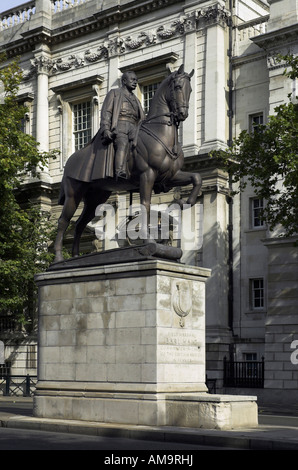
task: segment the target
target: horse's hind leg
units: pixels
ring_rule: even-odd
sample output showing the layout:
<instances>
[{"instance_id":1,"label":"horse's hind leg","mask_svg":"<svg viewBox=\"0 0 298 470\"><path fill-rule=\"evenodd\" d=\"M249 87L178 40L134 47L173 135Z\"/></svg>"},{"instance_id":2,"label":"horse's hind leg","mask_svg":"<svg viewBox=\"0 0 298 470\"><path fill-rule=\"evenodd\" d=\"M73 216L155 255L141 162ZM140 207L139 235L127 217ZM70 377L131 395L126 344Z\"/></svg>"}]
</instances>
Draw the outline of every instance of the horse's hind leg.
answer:
<instances>
[{"instance_id":1,"label":"horse's hind leg","mask_svg":"<svg viewBox=\"0 0 298 470\"><path fill-rule=\"evenodd\" d=\"M65 200L61 214L58 221L58 230L56 238L54 245L55 257L54 262L58 262L63 260L62 250L63 246L63 241L64 235L75 212L78 206L83 194L82 185L77 183L74 188L72 184L68 179L66 179L65 186Z\"/></svg>"},{"instance_id":2,"label":"horse's hind leg","mask_svg":"<svg viewBox=\"0 0 298 470\"><path fill-rule=\"evenodd\" d=\"M111 193L108 191L100 191L91 191L86 194L85 199L85 204L82 212L79 218L76 223L75 229L73 246L72 251L72 256L79 256L79 248L81 236L84 230L87 225L95 216L95 212L98 205L106 202L109 197Z\"/></svg>"},{"instance_id":3,"label":"horse's hind leg","mask_svg":"<svg viewBox=\"0 0 298 470\"><path fill-rule=\"evenodd\" d=\"M63 239L66 231L69 225L70 221L76 210L77 206L74 201L74 200L70 198L66 198L62 211L61 215L58 221L58 230L54 246L55 256L54 262L58 262L63 260L62 250L63 246Z\"/></svg>"}]
</instances>

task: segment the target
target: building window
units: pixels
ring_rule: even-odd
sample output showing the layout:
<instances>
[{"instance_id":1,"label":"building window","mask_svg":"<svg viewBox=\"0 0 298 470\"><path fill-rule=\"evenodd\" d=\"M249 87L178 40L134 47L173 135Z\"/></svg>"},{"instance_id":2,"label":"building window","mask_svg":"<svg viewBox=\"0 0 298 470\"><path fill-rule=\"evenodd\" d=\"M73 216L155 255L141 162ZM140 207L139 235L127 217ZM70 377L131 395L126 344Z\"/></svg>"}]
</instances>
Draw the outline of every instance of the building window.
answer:
<instances>
[{"instance_id":1,"label":"building window","mask_svg":"<svg viewBox=\"0 0 298 470\"><path fill-rule=\"evenodd\" d=\"M61 151L60 158L60 169L62 170L68 158L74 151L83 147L88 143L98 130L99 126L99 102L100 87L104 78L97 74L81 80L80 79L51 88L56 96L57 109L60 118L58 123L60 134L60 147Z\"/></svg>"},{"instance_id":2,"label":"building window","mask_svg":"<svg viewBox=\"0 0 298 470\"><path fill-rule=\"evenodd\" d=\"M248 362L257 361L257 353L253 353L249 352L251 353L243 353L244 361Z\"/></svg>"},{"instance_id":3,"label":"building window","mask_svg":"<svg viewBox=\"0 0 298 470\"><path fill-rule=\"evenodd\" d=\"M36 345L27 345L26 364L26 368L33 369L37 367L37 356Z\"/></svg>"},{"instance_id":4,"label":"building window","mask_svg":"<svg viewBox=\"0 0 298 470\"><path fill-rule=\"evenodd\" d=\"M245 374L247 378L251 378L259 376L258 375L258 364L256 364L257 358L257 354L255 353L244 353L243 356L244 356L245 366Z\"/></svg>"},{"instance_id":5,"label":"building window","mask_svg":"<svg viewBox=\"0 0 298 470\"><path fill-rule=\"evenodd\" d=\"M264 122L263 113L257 113L249 116L249 130L251 133L256 132L260 132L260 126L262 126Z\"/></svg>"},{"instance_id":6,"label":"building window","mask_svg":"<svg viewBox=\"0 0 298 470\"><path fill-rule=\"evenodd\" d=\"M141 60L133 65L133 69L137 76L138 80L138 87L136 91L136 94L142 104L145 114L147 114L149 110L150 102L161 82L171 73L173 65L175 64L179 57L179 55L173 52L169 52L150 59ZM132 69L131 64L120 68L122 74Z\"/></svg>"},{"instance_id":7,"label":"building window","mask_svg":"<svg viewBox=\"0 0 298 470\"><path fill-rule=\"evenodd\" d=\"M251 308L252 310L256 310L263 309L264 307L264 280L261 278L257 279L252 279L250 280L251 300Z\"/></svg>"},{"instance_id":8,"label":"building window","mask_svg":"<svg viewBox=\"0 0 298 470\"><path fill-rule=\"evenodd\" d=\"M30 93L26 93L18 96L18 102L20 106L24 106L27 108L26 112L20 122L20 129L23 133L30 134L32 133L32 128L31 130L32 124L32 109L33 107L34 95Z\"/></svg>"},{"instance_id":9,"label":"building window","mask_svg":"<svg viewBox=\"0 0 298 470\"><path fill-rule=\"evenodd\" d=\"M86 146L91 139L92 124L91 115L91 101L75 104L73 106L73 128L75 151L76 151Z\"/></svg>"},{"instance_id":10,"label":"building window","mask_svg":"<svg viewBox=\"0 0 298 470\"><path fill-rule=\"evenodd\" d=\"M160 83L161 82L157 82L148 84L142 86L143 108L146 115L148 114L150 106L151 99L152 99Z\"/></svg>"},{"instance_id":11,"label":"building window","mask_svg":"<svg viewBox=\"0 0 298 470\"><path fill-rule=\"evenodd\" d=\"M254 228L264 227L264 221L262 218L262 214L264 207L264 202L262 198L252 198L250 201L251 221L251 228L256 229Z\"/></svg>"}]
</instances>

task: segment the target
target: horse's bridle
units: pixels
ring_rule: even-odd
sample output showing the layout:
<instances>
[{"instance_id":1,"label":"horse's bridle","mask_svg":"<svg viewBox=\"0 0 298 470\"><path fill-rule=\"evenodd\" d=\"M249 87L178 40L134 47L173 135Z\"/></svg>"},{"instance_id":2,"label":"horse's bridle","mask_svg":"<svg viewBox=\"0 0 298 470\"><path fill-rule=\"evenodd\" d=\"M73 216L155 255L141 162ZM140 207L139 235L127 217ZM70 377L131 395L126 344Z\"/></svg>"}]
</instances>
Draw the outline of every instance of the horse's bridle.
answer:
<instances>
[{"instance_id":1,"label":"horse's bridle","mask_svg":"<svg viewBox=\"0 0 298 470\"><path fill-rule=\"evenodd\" d=\"M142 121L142 125L143 123L150 124L162 124L166 125L171 126L175 123L174 118L175 116L173 112L169 112L171 113L164 113L152 116L149 120L148 118ZM167 122L166 120L151 122L151 121L156 119L160 117L169 117L169 119Z\"/></svg>"},{"instance_id":2,"label":"horse's bridle","mask_svg":"<svg viewBox=\"0 0 298 470\"><path fill-rule=\"evenodd\" d=\"M167 113L160 114L152 116L150 119L146 119L141 122L140 127L142 130L152 137L161 144L172 159L174 160L178 158L178 129L180 122L178 118L177 106L176 101L174 95L174 88L176 76L171 78L170 87L170 97L169 102L171 111ZM170 150L162 140L150 129L146 125L148 124L161 124L171 126L175 124L176 127L174 137L174 145L173 150ZM164 120L151 122L154 120L161 117L169 117L168 121ZM188 103L180 106L182 108L189 109Z\"/></svg>"},{"instance_id":3,"label":"horse's bridle","mask_svg":"<svg viewBox=\"0 0 298 470\"><path fill-rule=\"evenodd\" d=\"M178 129L180 122L178 118L177 105L176 100L174 96L174 90L175 80L177 76L178 75L176 75L172 77L170 84L170 97L169 101L170 105L170 109L172 109L173 110L168 113L166 113L152 116L150 119L146 119L142 122L148 124L149 124L153 123L151 121L157 118L162 117L168 117L171 118L167 121L162 121L154 122L154 124L163 124L171 126L175 124ZM184 104L179 107L183 108L188 109L190 105L186 104L186 100L184 100ZM183 75L188 78L187 74Z\"/></svg>"},{"instance_id":4,"label":"horse's bridle","mask_svg":"<svg viewBox=\"0 0 298 470\"><path fill-rule=\"evenodd\" d=\"M172 79L171 81L170 94L170 101L169 99L171 109L174 116L176 125L179 126L180 122L178 118L177 104L177 100L175 98L175 81L178 76L179 75L175 75ZM179 108L185 108L186 110L190 109L188 104L189 100L186 100L184 94L183 96L183 104L179 106L181 107ZM184 74L184 77L188 78L190 80L189 76L186 74Z\"/></svg>"}]
</instances>

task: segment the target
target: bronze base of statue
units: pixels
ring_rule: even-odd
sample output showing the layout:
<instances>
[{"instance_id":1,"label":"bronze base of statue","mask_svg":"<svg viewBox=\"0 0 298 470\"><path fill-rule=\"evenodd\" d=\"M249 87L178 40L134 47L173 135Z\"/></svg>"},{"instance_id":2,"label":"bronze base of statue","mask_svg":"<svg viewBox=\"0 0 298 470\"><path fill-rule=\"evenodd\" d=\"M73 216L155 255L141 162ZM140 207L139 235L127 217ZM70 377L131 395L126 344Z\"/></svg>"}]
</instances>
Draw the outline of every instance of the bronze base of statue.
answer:
<instances>
[{"instance_id":1,"label":"bronze base of statue","mask_svg":"<svg viewBox=\"0 0 298 470\"><path fill-rule=\"evenodd\" d=\"M48 271L59 270L73 268L73 269L94 266L98 266L122 263L128 263L136 261L143 261L151 259L161 259L176 262L178 262L182 256L182 249L157 243L153 240L149 240L143 244L121 248L117 248L101 252L97 252L53 263L48 269Z\"/></svg>"}]
</instances>

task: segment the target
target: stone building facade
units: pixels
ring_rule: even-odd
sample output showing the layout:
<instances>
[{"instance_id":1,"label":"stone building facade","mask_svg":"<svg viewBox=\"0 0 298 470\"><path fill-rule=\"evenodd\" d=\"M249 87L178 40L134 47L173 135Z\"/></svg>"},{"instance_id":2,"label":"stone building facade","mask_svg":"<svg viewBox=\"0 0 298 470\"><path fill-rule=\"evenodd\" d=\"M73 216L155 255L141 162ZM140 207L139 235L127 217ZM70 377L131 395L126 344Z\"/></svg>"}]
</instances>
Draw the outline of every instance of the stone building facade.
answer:
<instances>
[{"instance_id":1,"label":"stone building facade","mask_svg":"<svg viewBox=\"0 0 298 470\"><path fill-rule=\"evenodd\" d=\"M38 181L29 181L24 190L38 199L44 209L50 211L53 218L58 218L61 209L57 204L59 189L65 162L74 150L86 144L98 129L101 106L108 90L119 86L121 74L127 70L135 70L139 81L137 93L145 109L157 85L171 72L183 64L187 72L195 70L188 118L179 131L184 153L186 169L199 172L203 178L203 194L197 201L197 234L190 247L182 238L183 262L213 269L207 284L206 315L206 354L208 379L216 379L217 391L225 391L223 376L224 359L251 363L265 361L265 388L254 389L254 393L264 400L274 392L277 400L294 400L298 385L298 366L291 362L291 346L298 337L297 294L297 280L294 263L295 253L291 240L281 245L258 217L258 211L264 202L255 198L251 188L231 200L228 176L209 155L210 151L223 148L242 130L265 121L277 105L286 101L289 93L295 94L296 84L283 76L284 66L276 62L275 53L298 52L298 9L296 0L141 0L33 0L0 14L0 47L6 50L8 57L20 56L24 75L19 98L29 107L24 130L35 135L41 150L60 149L60 157L51 162ZM83 250L101 249L102 245L95 236L94 225L90 224L82 242ZM173 191L165 195L155 195L154 203L170 203L175 195ZM116 242L105 239L104 249L115 247ZM293 261L291 268L283 269L283 258ZM121 194L112 196L111 201L118 208ZM228 392L247 393L247 389L228 388ZM281 306L287 306L287 317L282 315ZM276 266L276 252L282 269ZM290 295L284 292L292 282ZM182 195L188 189L181 188ZM284 297L275 298L282 292Z\"/></svg>"}]
</instances>

